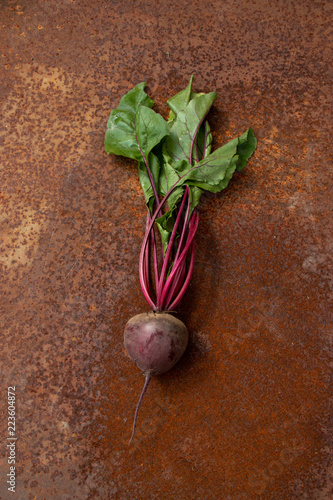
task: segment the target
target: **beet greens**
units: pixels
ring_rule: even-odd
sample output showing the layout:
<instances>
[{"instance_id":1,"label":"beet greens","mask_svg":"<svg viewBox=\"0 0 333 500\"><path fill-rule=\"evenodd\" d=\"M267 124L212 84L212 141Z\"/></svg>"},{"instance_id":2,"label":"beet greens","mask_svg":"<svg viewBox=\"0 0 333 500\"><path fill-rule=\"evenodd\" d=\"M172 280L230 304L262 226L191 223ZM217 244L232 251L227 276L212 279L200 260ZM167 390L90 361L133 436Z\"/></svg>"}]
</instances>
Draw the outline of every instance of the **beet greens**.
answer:
<instances>
[{"instance_id":1,"label":"beet greens","mask_svg":"<svg viewBox=\"0 0 333 500\"><path fill-rule=\"evenodd\" d=\"M224 189L228 184L235 170L241 171L256 148L256 141L252 129L248 129L244 134L211 153L212 134L206 117L217 96L217 92L203 93L196 93L192 91L193 76L188 86L168 101L171 111L167 122L151 108L154 103L144 91L145 83L140 83L123 96L117 109L112 110L108 121L105 139L105 148L107 152L137 160L139 177L144 194L147 207L147 223L139 260L139 274L142 291L146 300L153 311L170 311L175 309L181 300L190 282L194 263L194 239L198 225L198 213L196 209L202 192L206 190L215 193Z\"/></svg>"}]
</instances>

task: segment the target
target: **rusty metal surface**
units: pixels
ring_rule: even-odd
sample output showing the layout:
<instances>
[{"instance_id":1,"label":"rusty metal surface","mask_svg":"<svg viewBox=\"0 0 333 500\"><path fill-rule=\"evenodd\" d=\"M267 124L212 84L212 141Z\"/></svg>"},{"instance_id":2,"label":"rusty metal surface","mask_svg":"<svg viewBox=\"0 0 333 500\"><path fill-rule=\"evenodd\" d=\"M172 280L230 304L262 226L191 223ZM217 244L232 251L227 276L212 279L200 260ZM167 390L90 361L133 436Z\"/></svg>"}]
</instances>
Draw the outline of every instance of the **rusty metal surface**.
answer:
<instances>
[{"instance_id":1,"label":"rusty metal surface","mask_svg":"<svg viewBox=\"0 0 333 500\"><path fill-rule=\"evenodd\" d=\"M331 48L329 32L333 4L328 1L267 0L185 1L158 1L3 0L0 5L2 65L1 244L1 437L0 499L79 499L240 500L261 498L267 500L332 499L329 362L331 333L332 267L329 78ZM258 138L258 150L246 169L221 196L207 197L201 205L194 278L178 313L190 331L190 347L175 369L152 382L139 416L137 435L131 447L127 447L135 405L144 379L124 354L122 342L123 326L131 316L147 309L139 288L137 269L145 212L134 164L105 154L102 146L108 113L130 87L144 80L159 112L167 114L166 99L186 85L192 73L197 91L217 90L220 97L210 117L216 146L252 126ZM17 475L15 496L8 493L6 389L14 384L17 392Z\"/></svg>"}]
</instances>

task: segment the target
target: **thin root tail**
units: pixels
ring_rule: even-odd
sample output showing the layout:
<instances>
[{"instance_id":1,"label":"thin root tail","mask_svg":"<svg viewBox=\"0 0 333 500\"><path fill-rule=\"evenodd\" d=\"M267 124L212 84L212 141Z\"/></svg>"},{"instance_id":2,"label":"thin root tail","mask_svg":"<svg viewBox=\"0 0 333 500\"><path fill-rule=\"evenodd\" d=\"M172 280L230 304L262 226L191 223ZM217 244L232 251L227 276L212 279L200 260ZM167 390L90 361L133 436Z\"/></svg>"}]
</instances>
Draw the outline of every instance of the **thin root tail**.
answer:
<instances>
[{"instance_id":1,"label":"thin root tail","mask_svg":"<svg viewBox=\"0 0 333 500\"><path fill-rule=\"evenodd\" d=\"M130 445L134 436L138 412L144 395L147 389L152 376L151 372L146 372L144 385L137 404L136 407L133 424L132 433L131 437L129 441L129 445Z\"/></svg>"}]
</instances>

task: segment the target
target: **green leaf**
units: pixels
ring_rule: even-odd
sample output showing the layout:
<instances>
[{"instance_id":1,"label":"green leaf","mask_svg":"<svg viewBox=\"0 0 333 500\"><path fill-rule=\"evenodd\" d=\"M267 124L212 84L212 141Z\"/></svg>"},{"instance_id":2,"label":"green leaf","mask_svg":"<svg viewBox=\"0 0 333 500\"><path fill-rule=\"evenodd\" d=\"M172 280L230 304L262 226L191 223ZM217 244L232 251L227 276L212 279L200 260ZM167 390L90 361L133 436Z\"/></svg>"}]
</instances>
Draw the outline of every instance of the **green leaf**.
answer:
<instances>
[{"instance_id":1,"label":"green leaf","mask_svg":"<svg viewBox=\"0 0 333 500\"><path fill-rule=\"evenodd\" d=\"M182 183L196 186L204 190L215 192L220 191L226 187L238 165L243 169L247 160L255 150L256 142L253 132L250 128L241 136L233 140L216 150L189 170L182 179Z\"/></svg>"},{"instance_id":2,"label":"green leaf","mask_svg":"<svg viewBox=\"0 0 333 500\"><path fill-rule=\"evenodd\" d=\"M190 212L190 214L199 203L200 199L200 198L203 192L203 190L196 186L189 186L191 195Z\"/></svg>"},{"instance_id":3,"label":"green leaf","mask_svg":"<svg viewBox=\"0 0 333 500\"><path fill-rule=\"evenodd\" d=\"M167 249L169 240L172 232L175 220L174 214L173 213L174 209L168 211L160 217L156 219L156 223L160 233L164 251L164 255Z\"/></svg>"},{"instance_id":4,"label":"green leaf","mask_svg":"<svg viewBox=\"0 0 333 500\"><path fill-rule=\"evenodd\" d=\"M255 150L257 145L257 141L251 128L249 128L239 139L239 143L237 147L237 154L239 155L239 159L237 163L237 167L236 168L238 172L242 171L246 164L248 160L252 155Z\"/></svg>"},{"instance_id":5,"label":"green leaf","mask_svg":"<svg viewBox=\"0 0 333 500\"><path fill-rule=\"evenodd\" d=\"M162 164L160 173L159 184L159 191L162 196L164 196L179 179L180 178L180 174L176 171L173 165L168 161L164 161Z\"/></svg>"},{"instance_id":6,"label":"green leaf","mask_svg":"<svg viewBox=\"0 0 333 500\"><path fill-rule=\"evenodd\" d=\"M177 94L168 100L167 103L171 109L168 121L173 121L176 117L179 112L184 110L185 107L189 104L190 100L194 99L195 97L201 95L205 95L202 93L196 93L192 91L193 75L192 75L188 86Z\"/></svg>"},{"instance_id":7,"label":"green leaf","mask_svg":"<svg viewBox=\"0 0 333 500\"><path fill-rule=\"evenodd\" d=\"M181 176L184 173L191 167L184 159L176 165L168 162L169 161L164 161L161 168L160 172L160 176L159 193L163 196L177 183L178 183ZM173 210L182 197L184 191L184 187L182 181L172 192L169 196L167 201L169 209Z\"/></svg>"},{"instance_id":8,"label":"green leaf","mask_svg":"<svg viewBox=\"0 0 333 500\"><path fill-rule=\"evenodd\" d=\"M209 191L213 193L216 193L221 191L227 187L232 176L236 169L236 165L238 160L238 156L237 155L230 159L229 163L225 164L220 169L219 176L221 179L216 183L200 181L196 180L197 181L189 181L194 186L200 187L203 191Z\"/></svg>"},{"instance_id":9,"label":"green leaf","mask_svg":"<svg viewBox=\"0 0 333 500\"><path fill-rule=\"evenodd\" d=\"M171 160L166 161L161 168L160 179L160 184L162 187L162 194L164 194L176 183L178 184L168 199L168 205L170 210L174 210L177 204L181 199L183 194L185 185L189 185L191 193L191 213L198 204L201 194L205 190L215 193L220 191L226 188L235 170L244 168L247 161L254 152L256 145L256 141L252 129L248 129L243 135L229 142L204 158L199 162L193 166L186 160L171 162ZM165 174L167 170L169 183L163 182ZM207 151L210 151L210 142L207 140ZM210 134L210 130L208 126L205 133Z\"/></svg>"},{"instance_id":10,"label":"green leaf","mask_svg":"<svg viewBox=\"0 0 333 500\"><path fill-rule=\"evenodd\" d=\"M142 106L137 110L135 121L135 137L142 155L147 158L152 149L167 135L169 134L169 130L167 124L161 115L157 114L156 112L149 108Z\"/></svg>"},{"instance_id":11,"label":"green leaf","mask_svg":"<svg viewBox=\"0 0 333 500\"><path fill-rule=\"evenodd\" d=\"M117 109L120 111L127 112L131 113L134 120L134 116L138 110L139 106L144 106L152 108L154 104L154 101L148 97L148 95L143 91L146 85L145 81L137 85L123 96L120 101L119 105ZM109 122L108 127L109 129Z\"/></svg>"},{"instance_id":12,"label":"green leaf","mask_svg":"<svg viewBox=\"0 0 333 500\"><path fill-rule=\"evenodd\" d=\"M146 164L147 163L151 172L155 186L158 192L160 177L160 163L158 157L151 151L155 146L159 144L163 137L169 133L167 125L162 117L149 108L141 106L136 113L135 122L135 127L134 132L141 156L138 164L139 178L145 197L146 202L151 212L153 207L154 198L154 194L148 174Z\"/></svg>"},{"instance_id":13,"label":"green leaf","mask_svg":"<svg viewBox=\"0 0 333 500\"><path fill-rule=\"evenodd\" d=\"M142 158L138 163L138 170L139 178L141 185L145 198L146 203L152 212L152 208L154 199L154 195L147 171L147 168ZM158 159L156 155L152 152L149 153L148 160L150 169L154 180L155 186L157 186L159 181L160 164Z\"/></svg>"},{"instance_id":14,"label":"green leaf","mask_svg":"<svg viewBox=\"0 0 333 500\"><path fill-rule=\"evenodd\" d=\"M140 160L142 156L136 139L135 128L136 117L140 108L149 109L153 106L154 102L147 95L143 90L146 84L144 82L137 85L126 94L122 98L117 109L112 110L107 125L107 129L105 137L105 149L110 155L111 153L133 159Z\"/></svg>"},{"instance_id":15,"label":"green leaf","mask_svg":"<svg viewBox=\"0 0 333 500\"><path fill-rule=\"evenodd\" d=\"M162 117L151 109L153 102L146 94L143 90L145 83L141 83L128 92L121 100L117 109L111 111L105 138L105 148L107 152L127 157L139 161L139 177L145 196L146 202L149 202L153 194L144 160L149 161L148 158L153 148L169 133L167 125ZM158 185L159 179L159 166L156 158L153 154L150 158L153 162L149 169L156 171L153 174L155 184Z\"/></svg>"},{"instance_id":16,"label":"green leaf","mask_svg":"<svg viewBox=\"0 0 333 500\"><path fill-rule=\"evenodd\" d=\"M199 161L202 159L207 157L211 153L212 136L209 125L207 119L200 127L196 142L195 141L194 153L193 155L196 160Z\"/></svg>"},{"instance_id":17,"label":"green leaf","mask_svg":"<svg viewBox=\"0 0 333 500\"><path fill-rule=\"evenodd\" d=\"M112 110L111 112L105 137L105 149L110 155L111 153L133 159L140 160L142 157L136 140L134 122L135 124L135 115L126 111Z\"/></svg>"},{"instance_id":18,"label":"green leaf","mask_svg":"<svg viewBox=\"0 0 333 500\"><path fill-rule=\"evenodd\" d=\"M175 188L171 194L168 199L168 205L169 209L173 210L181 199L183 195L184 191L184 186L181 184Z\"/></svg>"},{"instance_id":19,"label":"green leaf","mask_svg":"<svg viewBox=\"0 0 333 500\"><path fill-rule=\"evenodd\" d=\"M177 94L167 101L168 106L169 106L174 117L176 117L179 111L181 111L187 106L190 101L191 97L191 91L193 80L193 76L191 76L190 82L188 86Z\"/></svg>"},{"instance_id":20,"label":"green leaf","mask_svg":"<svg viewBox=\"0 0 333 500\"><path fill-rule=\"evenodd\" d=\"M183 110L178 111L177 115L174 121L169 124L170 130L170 134L166 139L163 151L164 156L172 162L176 162L183 159L191 160L193 155L194 145L200 127L211 106L217 97L216 91L206 94L198 94L187 104Z\"/></svg>"}]
</instances>

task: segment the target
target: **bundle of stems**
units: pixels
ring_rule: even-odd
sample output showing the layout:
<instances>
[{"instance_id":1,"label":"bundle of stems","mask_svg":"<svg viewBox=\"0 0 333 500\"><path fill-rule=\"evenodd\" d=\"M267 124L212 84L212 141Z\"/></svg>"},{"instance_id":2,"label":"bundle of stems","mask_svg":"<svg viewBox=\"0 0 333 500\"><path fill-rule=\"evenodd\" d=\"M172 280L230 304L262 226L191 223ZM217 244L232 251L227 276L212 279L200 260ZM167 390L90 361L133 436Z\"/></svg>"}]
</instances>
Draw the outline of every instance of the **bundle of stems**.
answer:
<instances>
[{"instance_id":1,"label":"bundle of stems","mask_svg":"<svg viewBox=\"0 0 333 500\"><path fill-rule=\"evenodd\" d=\"M155 205L155 210L152 217L148 209L146 228L139 259L139 273L141 289L148 303L154 311L170 311L176 308L188 288L193 272L195 251L194 244L194 238L198 227L199 217L196 208L190 216L190 191L187 185L178 208L173 228L165 254L162 245L159 259L157 241L158 233L155 229L155 219L161 215L162 209L173 189L168 192L160 202L154 187ZM152 254L152 262L153 272L151 272L150 250ZM154 287L151 286L151 276L154 282Z\"/></svg>"}]
</instances>

